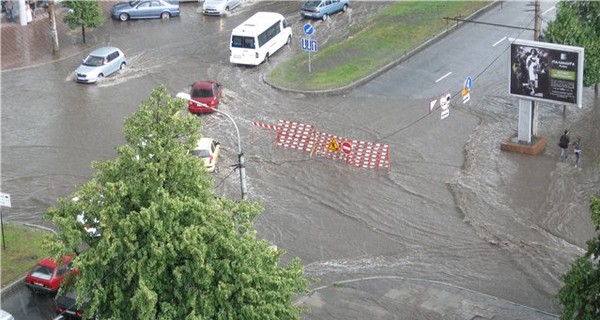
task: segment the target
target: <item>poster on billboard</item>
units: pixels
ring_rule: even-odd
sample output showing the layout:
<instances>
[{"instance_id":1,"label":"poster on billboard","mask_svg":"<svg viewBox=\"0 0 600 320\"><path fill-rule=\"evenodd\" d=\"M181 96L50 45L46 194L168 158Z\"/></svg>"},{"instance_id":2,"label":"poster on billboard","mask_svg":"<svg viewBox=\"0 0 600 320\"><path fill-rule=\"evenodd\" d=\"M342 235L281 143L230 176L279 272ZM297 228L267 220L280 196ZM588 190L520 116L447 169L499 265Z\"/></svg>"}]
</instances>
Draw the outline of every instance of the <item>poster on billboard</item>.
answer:
<instances>
[{"instance_id":1,"label":"poster on billboard","mask_svg":"<svg viewBox=\"0 0 600 320\"><path fill-rule=\"evenodd\" d=\"M576 105L581 109L582 99L584 55L584 48L534 41L516 39L511 43L509 73L509 94L524 99L544 101L557 104Z\"/></svg>"}]
</instances>

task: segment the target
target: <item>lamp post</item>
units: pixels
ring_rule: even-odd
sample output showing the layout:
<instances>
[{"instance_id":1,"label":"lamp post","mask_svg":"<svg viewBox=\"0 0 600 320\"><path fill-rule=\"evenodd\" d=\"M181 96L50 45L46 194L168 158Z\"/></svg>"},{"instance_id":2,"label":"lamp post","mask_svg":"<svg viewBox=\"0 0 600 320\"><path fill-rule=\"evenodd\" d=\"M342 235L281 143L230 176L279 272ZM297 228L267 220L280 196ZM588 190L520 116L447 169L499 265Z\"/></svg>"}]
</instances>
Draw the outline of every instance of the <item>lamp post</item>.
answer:
<instances>
[{"instance_id":1,"label":"lamp post","mask_svg":"<svg viewBox=\"0 0 600 320\"><path fill-rule=\"evenodd\" d=\"M247 190L245 170L245 164L244 157L242 149L240 136L238 126L234 120L229 114L219 110L215 108L212 108L200 102L193 100L190 95L186 93L181 92L177 93L176 97L195 103L204 107L211 108L215 112L222 114L229 118L233 124L235 128L237 136L238 146L238 165L240 172L241 196L243 200L247 200Z\"/></svg>"}]
</instances>

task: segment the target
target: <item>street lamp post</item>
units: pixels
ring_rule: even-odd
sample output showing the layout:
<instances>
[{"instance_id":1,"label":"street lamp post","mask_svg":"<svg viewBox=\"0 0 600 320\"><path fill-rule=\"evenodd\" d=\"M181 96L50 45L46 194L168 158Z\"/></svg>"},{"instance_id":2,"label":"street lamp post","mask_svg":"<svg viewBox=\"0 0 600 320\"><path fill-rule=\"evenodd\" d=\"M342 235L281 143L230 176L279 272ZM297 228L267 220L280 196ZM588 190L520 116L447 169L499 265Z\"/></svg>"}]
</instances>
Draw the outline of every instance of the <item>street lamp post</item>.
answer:
<instances>
[{"instance_id":1,"label":"street lamp post","mask_svg":"<svg viewBox=\"0 0 600 320\"><path fill-rule=\"evenodd\" d=\"M215 112L222 114L229 118L233 124L235 128L237 136L238 146L238 167L240 171L241 196L243 200L247 200L247 187L246 182L245 167L244 154L243 154L241 142L239 130L237 125L233 118L227 113L219 110L215 108L211 108ZM186 93L181 92L177 93L176 97L195 103L204 107L210 108L209 106L197 101L193 100L190 95Z\"/></svg>"}]
</instances>

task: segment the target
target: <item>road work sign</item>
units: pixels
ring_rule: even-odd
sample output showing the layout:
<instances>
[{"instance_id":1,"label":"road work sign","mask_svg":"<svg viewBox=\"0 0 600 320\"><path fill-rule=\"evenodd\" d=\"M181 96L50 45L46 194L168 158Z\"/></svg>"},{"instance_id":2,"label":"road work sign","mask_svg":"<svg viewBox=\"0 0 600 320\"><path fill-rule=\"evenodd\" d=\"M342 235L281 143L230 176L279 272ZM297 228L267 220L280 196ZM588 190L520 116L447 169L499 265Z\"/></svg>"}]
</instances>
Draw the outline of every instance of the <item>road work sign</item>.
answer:
<instances>
[{"instance_id":1,"label":"road work sign","mask_svg":"<svg viewBox=\"0 0 600 320\"><path fill-rule=\"evenodd\" d=\"M334 152L340 152L340 148L338 143L336 139L334 138L332 138L328 146L328 150Z\"/></svg>"}]
</instances>

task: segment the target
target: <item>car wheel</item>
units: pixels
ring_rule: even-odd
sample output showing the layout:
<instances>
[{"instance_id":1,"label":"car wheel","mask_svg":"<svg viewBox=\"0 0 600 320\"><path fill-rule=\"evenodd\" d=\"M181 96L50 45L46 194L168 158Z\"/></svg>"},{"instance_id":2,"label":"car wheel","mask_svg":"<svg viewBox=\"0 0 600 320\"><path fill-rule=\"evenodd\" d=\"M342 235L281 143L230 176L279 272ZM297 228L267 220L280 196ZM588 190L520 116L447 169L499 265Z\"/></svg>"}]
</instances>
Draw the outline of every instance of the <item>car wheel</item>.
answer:
<instances>
[{"instance_id":1,"label":"car wheel","mask_svg":"<svg viewBox=\"0 0 600 320\"><path fill-rule=\"evenodd\" d=\"M328 19L328 15L326 14L325 13L322 17L322 21L326 21Z\"/></svg>"},{"instance_id":2,"label":"car wheel","mask_svg":"<svg viewBox=\"0 0 600 320\"><path fill-rule=\"evenodd\" d=\"M119 16L119 19L122 21L127 21L129 19L129 15L125 13L121 13Z\"/></svg>"},{"instance_id":3,"label":"car wheel","mask_svg":"<svg viewBox=\"0 0 600 320\"><path fill-rule=\"evenodd\" d=\"M342 9L343 12L346 12L348 8L348 6L349 5L345 4Z\"/></svg>"},{"instance_id":4,"label":"car wheel","mask_svg":"<svg viewBox=\"0 0 600 320\"><path fill-rule=\"evenodd\" d=\"M98 75L97 80L101 80L105 77L104 76L102 73Z\"/></svg>"},{"instance_id":5,"label":"car wheel","mask_svg":"<svg viewBox=\"0 0 600 320\"><path fill-rule=\"evenodd\" d=\"M170 14L167 12L163 12L161 15L161 19L168 19L170 18Z\"/></svg>"},{"instance_id":6,"label":"car wheel","mask_svg":"<svg viewBox=\"0 0 600 320\"><path fill-rule=\"evenodd\" d=\"M122 62L120 66L120 69L121 71L125 69L126 67L126 62Z\"/></svg>"},{"instance_id":7,"label":"car wheel","mask_svg":"<svg viewBox=\"0 0 600 320\"><path fill-rule=\"evenodd\" d=\"M288 38L286 42L286 45L290 45L292 40L291 41L291 36L288 36Z\"/></svg>"},{"instance_id":8,"label":"car wheel","mask_svg":"<svg viewBox=\"0 0 600 320\"><path fill-rule=\"evenodd\" d=\"M264 63L268 63L269 61L269 53L267 52L263 61Z\"/></svg>"}]
</instances>

